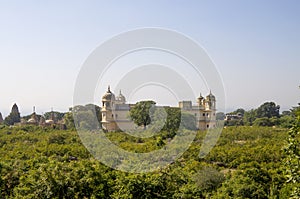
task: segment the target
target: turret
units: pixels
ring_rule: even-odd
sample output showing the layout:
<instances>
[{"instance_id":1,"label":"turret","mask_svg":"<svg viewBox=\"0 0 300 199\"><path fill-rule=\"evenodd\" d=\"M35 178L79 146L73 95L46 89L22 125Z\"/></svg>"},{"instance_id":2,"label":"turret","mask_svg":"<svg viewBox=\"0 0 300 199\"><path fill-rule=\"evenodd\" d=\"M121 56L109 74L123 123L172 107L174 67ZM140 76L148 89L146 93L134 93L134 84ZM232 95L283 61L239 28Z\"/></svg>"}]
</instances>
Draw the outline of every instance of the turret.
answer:
<instances>
[{"instance_id":1,"label":"turret","mask_svg":"<svg viewBox=\"0 0 300 199\"><path fill-rule=\"evenodd\" d=\"M205 108L211 110L215 110L216 108L216 99L215 97L211 92L210 90L210 94L206 96L205 104Z\"/></svg>"},{"instance_id":2,"label":"turret","mask_svg":"<svg viewBox=\"0 0 300 199\"><path fill-rule=\"evenodd\" d=\"M106 109L112 109L114 106L115 100L115 96L110 90L110 86L108 86L108 89L102 98L102 107Z\"/></svg>"},{"instance_id":3,"label":"turret","mask_svg":"<svg viewBox=\"0 0 300 199\"><path fill-rule=\"evenodd\" d=\"M205 100L203 96L202 96L200 92L200 95L197 99L197 103L200 108L203 108L204 106Z\"/></svg>"},{"instance_id":4,"label":"turret","mask_svg":"<svg viewBox=\"0 0 300 199\"><path fill-rule=\"evenodd\" d=\"M116 103L121 104L125 104L126 103L126 99L125 96L121 93L121 89L119 93L119 94L116 98Z\"/></svg>"}]
</instances>

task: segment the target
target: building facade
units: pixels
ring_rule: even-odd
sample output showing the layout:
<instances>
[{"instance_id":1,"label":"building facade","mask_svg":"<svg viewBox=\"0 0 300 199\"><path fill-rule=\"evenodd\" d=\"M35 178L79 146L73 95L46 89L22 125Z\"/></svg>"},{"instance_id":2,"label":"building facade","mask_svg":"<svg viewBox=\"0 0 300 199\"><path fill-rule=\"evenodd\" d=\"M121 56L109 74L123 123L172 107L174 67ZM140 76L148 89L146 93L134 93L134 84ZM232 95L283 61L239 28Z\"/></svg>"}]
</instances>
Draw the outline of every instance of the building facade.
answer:
<instances>
[{"instance_id":1,"label":"building facade","mask_svg":"<svg viewBox=\"0 0 300 199\"><path fill-rule=\"evenodd\" d=\"M102 119L101 123L104 130L109 131L117 131L121 129L130 129L134 123L130 120L129 113L130 109L136 105L134 104L130 104L126 103L126 99L124 95L120 91L117 97L111 90L109 86L108 89L102 98L102 105L101 109ZM179 107L183 111L191 114L195 116L196 120L196 124L198 129L203 130L216 127L216 99L214 95L210 92L205 98L201 95L197 98L197 103L192 105L192 101L179 101Z\"/></svg>"}]
</instances>

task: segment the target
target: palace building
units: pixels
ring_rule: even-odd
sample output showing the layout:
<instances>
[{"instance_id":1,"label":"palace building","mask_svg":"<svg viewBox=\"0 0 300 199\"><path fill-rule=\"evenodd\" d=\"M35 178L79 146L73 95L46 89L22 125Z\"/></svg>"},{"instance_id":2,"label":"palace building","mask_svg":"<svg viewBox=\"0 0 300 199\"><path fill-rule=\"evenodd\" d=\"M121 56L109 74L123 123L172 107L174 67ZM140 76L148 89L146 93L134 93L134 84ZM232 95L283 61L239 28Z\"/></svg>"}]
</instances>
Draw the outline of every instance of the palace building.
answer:
<instances>
[{"instance_id":1,"label":"palace building","mask_svg":"<svg viewBox=\"0 0 300 199\"><path fill-rule=\"evenodd\" d=\"M126 99L124 95L120 91L118 97L111 91L108 85L108 89L102 98L102 106L101 110L102 118L101 124L103 129L109 131L114 131L126 129L130 129L133 123L130 119L129 114L130 109L136 105L134 104L130 104L126 103ZM196 124L198 129L203 130L216 127L216 99L214 95L210 92L205 98L201 94L197 99L196 105L191 102L193 101L180 101L178 107L183 111L191 114L195 116L196 120Z\"/></svg>"}]
</instances>

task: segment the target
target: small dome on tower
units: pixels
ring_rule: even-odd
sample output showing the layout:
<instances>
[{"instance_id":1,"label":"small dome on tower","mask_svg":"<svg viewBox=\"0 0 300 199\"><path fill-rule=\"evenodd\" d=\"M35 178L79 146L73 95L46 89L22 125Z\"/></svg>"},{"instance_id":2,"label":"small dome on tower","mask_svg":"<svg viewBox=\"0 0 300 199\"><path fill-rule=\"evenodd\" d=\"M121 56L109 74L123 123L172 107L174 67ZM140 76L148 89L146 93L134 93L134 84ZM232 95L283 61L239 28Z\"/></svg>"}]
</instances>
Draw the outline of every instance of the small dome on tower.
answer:
<instances>
[{"instance_id":1,"label":"small dome on tower","mask_svg":"<svg viewBox=\"0 0 300 199\"><path fill-rule=\"evenodd\" d=\"M209 101L215 101L215 97L211 92L210 90L210 94L206 96L206 99Z\"/></svg>"},{"instance_id":2,"label":"small dome on tower","mask_svg":"<svg viewBox=\"0 0 300 199\"><path fill-rule=\"evenodd\" d=\"M121 92L121 89L119 93L119 94L116 99L118 99L116 100L124 103L126 102L126 98L125 97Z\"/></svg>"},{"instance_id":3,"label":"small dome on tower","mask_svg":"<svg viewBox=\"0 0 300 199\"><path fill-rule=\"evenodd\" d=\"M108 89L102 98L102 101L114 101L115 100L115 96L110 90L110 86L108 86Z\"/></svg>"},{"instance_id":4,"label":"small dome on tower","mask_svg":"<svg viewBox=\"0 0 300 199\"><path fill-rule=\"evenodd\" d=\"M204 99L204 98L201 94L200 92L200 95L197 99L200 101Z\"/></svg>"}]
</instances>

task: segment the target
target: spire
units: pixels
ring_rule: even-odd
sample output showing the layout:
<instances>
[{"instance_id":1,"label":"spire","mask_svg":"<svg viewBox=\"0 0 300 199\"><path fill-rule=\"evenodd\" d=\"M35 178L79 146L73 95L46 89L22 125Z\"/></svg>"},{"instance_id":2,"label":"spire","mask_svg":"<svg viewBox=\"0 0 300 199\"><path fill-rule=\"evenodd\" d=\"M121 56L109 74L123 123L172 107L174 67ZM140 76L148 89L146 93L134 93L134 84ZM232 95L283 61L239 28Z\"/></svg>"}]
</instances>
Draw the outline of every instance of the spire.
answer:
<instances>
[{"instance_id":1,"label":"spire","mask_svg":"<svg viewBox=\"0 0 300 199\"><path fill-rule=\"evenodd\" d=\"M121 96L122 92L121 94L121 89L120 89L119 93Z\"/></svg>"},{"instance_id":2,"label":"spire","mask_svg":"<svg viewBox=\"0 0 300 199\"><path fill-rule=\"evenodd\" d=\"M110 85L108 85L108 92L112 92L110 90Z\"/></svg>"},{"instance_id":3,"label":"spire","mask_svg":"<svg viewBox=\"0 0 300 199\"><path fill-rule=\"evenodd\" d=\"M35 106L33 106L33 113L35 113Z\"/></svg>"}]
</instances>

